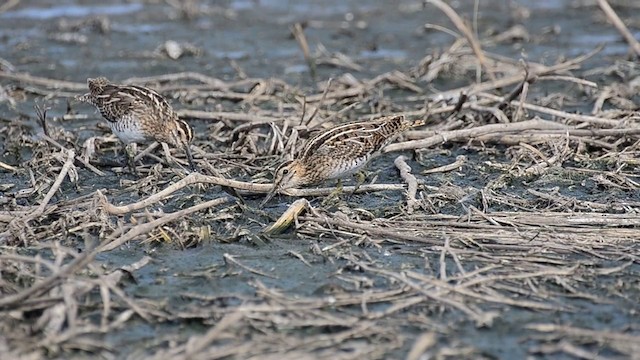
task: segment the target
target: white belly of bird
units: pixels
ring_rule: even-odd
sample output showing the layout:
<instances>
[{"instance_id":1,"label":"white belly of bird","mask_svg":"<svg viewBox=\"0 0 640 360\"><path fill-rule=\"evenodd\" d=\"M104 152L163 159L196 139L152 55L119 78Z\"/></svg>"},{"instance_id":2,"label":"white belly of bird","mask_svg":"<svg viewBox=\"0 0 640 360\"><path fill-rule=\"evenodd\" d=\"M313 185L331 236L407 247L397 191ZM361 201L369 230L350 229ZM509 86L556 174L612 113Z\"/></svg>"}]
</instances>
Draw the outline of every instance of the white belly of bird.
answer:
<instances>
[{"instance_id":1,"label":"white belly of bird","mask_svg":"<svg viewBox=\"0 0 640 360\"><path fill-rule=\"evenodd\" d=\"M135 122L119 122L108 123L112 131L122 142L126 144L133 143L141 143L146 141L148 137L146 136L144 132L139 125Z\"/></svg>"},{"instance_id":2,"label":"white belly of bird","mask_svg":"<svg viewBox=\"0 0 640 360\"><path fill-rule=\"evenodd\" d=\"M330 179L334 179L343 178L352 175L356 173L363 167L367 164L369 158L362 157L362 158L353 159L349 161L344 161L339 164L339 166L334 166L329 172L327 178Z\"/></svg>"}]
</instances>

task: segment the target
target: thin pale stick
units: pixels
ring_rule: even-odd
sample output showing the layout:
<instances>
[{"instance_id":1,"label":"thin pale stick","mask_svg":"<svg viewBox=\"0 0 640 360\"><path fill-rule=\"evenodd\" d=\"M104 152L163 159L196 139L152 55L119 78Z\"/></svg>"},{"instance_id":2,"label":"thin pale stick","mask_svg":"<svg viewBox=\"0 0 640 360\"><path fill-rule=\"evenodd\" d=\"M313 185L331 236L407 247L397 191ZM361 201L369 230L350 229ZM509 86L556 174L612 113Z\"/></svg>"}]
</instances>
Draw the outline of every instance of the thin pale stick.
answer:
<instances>
[{"instance_id":1,"label":"thin pale stick","mask_svg":"<svg viewBox=\"0 0 640 360\"><path fill-rule=\"evenodd\" d=\"M232 199L226 197L211 200L182 210L167 214L155 220L136 226L125 234L117 238L112 237L99 247L99 251L107 251L112 250L118 247L140 235L148 233L158 227L167 223L205 209L223 204L228 202Z\"/></svg>"},{"instance_id":2,"label":"thin pale stick","mask_svg":"<svg viewBox=\"0 0 640 360\"><path fill-rule=\"evenodd\" d=\"M622 35L628 43L632 50L640 57L640 42L638 42L617 14L610 5L607 0L597 0L598 4L608 18Z\"/></svg>"}]
</instances>

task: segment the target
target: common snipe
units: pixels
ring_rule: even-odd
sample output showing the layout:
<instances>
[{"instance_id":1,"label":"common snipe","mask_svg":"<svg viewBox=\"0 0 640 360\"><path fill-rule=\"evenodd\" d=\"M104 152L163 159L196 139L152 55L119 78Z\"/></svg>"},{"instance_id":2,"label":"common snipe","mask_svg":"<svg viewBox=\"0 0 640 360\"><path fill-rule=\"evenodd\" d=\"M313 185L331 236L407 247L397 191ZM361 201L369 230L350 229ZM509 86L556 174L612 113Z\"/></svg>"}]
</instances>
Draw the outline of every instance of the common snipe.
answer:
<instances>
[{"instance_id":1,"label":"common snipe","mask_svg":"<svg viewBox=\"0 0 640 360\"><path fill-rule=\"evenodd\" d=\"M287 161L280 165L275 172L273 188L268 194L262 204L266 204L275 194L287 189L316 184L331 179L340 179L357 172L362 168L374 157L397 135L409 128L425 124L425 120L410 121L406 120L404 115L398 115L375 119L370 121L350 123L334 127L318 134L308 142L294 160Z\"/></svg>"},{"instance_id":2,"label":"common snipe","mask_svg":"<svg viewBox=\"0 0 640 360\"><path fill-rule=\"evenodd\" d=\"M162 142L177 147L182 147L186 153L191 169L195 171L195 167L189 145L193 138L193 131L190 125L179 117L165 98L153 90L142 86L113 84L105 77L87 79L89 92L81 96L76 96L76 100L94 105L106 120L113 133L124 143L129 165L134 172L136 170L133 160L136 150L136 143L148 142L152 140Z\"/></svg>"}]
</instances>

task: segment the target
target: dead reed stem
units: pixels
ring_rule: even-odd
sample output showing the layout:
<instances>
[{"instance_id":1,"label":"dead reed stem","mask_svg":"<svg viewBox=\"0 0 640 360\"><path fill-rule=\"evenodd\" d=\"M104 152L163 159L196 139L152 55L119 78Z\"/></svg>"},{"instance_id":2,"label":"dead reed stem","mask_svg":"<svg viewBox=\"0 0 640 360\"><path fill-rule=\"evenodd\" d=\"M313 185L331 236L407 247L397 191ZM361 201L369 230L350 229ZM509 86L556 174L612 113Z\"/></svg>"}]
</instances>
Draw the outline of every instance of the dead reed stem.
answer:
<instances>
[{"instance_id":1,"label":"dead reed stem","mask_svg":"<svg viewBox=\"0 0 640 360\"><path fill-rule=\"evenodd\" d=\"M636 54L636 56L640 57L640 42L637 41L633 35L628 29L624 23L610 5L607 0L597 0L598 4L607 17L626 40L630 47Z\"/></svg>"},{"instance_id":2,"label":"dead reed stem","mask_svg":"<svg viewBox=\"0 0 640 360\"><path fill-rule=\"evenodd\" d=\"M637 113L637 68L614 49L601 56L598 49L574 58L519 59L497 54L539 44L553 45L568 32L527 32L527 21L494 36L464 24L465 15L439 0L431 1L458 29L453 42L424 48L424 59L368 58L360 50L423 40L422 26L411 34L372 37L372 43L335 49L334 41L358 39L373 27L366 12L355 12L339 20L309 20L307 34L318 34L339 23L329 42L312 55L301 22L291 28L315 81L295 73L252 78L252 61L213 58L211 72L178 71L193 61L135 52L129 54L178 72L130 77L121 82L150 86L166 97L196 130L193 145L200 173L185 174L185 169L162 161L154 145L139 156L141 177L124 172L119 161L120 145L99 116L65 99L88 89L83 79L94 74L62 73L39 67L38 74L67 77L78 82L33 75L23 70L41 62L34 46L40 39L19 40L0 62L0 134L3 152L0 167L0 289L0 351L3 357L33 359L79 357L177 359L249 358L286 359L479 358L509 356L504 348L515 347L527 356L611 357L632 358L638 351L634 322L638 292L634 286L640 260L640 176L640 117ZM322 198L336 190L330 186L288 190L263 209L256 206L272 187L274 167L295 155L315 131L347 122L393 115L430 119L427 124L407 132L365 167L371 182L343 201L322 203ZM73 39L90 38L85 48L121 37L120 31L107 36L109 17L42 20L43 26ZM169 1L167 13L199 26L219 18L231 24L241 19L236 10L194 2ZM605 0L598 3L637 54L637 44ZM506 329L520 335L501 338L499 351L477 343ZM527 13L520 3L501 7L516 25ZM44 114L22 113L36 102L56 115L43 123ZM398 6L403 21L411 17L416 4ZM482 2L476 2L474 25L482 26ZM136 342L113 340L132 333ZM230 72L217 73L220 60ZM196 63L208 63L207 52Z\"/></svg>"}]
</instances>

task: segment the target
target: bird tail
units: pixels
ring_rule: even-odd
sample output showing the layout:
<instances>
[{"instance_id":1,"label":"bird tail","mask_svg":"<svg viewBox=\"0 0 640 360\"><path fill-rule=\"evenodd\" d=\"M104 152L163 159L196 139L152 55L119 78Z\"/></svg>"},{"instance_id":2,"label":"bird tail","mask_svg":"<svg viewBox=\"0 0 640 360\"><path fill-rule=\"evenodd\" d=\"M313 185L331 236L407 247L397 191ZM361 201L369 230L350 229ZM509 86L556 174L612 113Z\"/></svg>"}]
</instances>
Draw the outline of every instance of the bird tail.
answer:
<instances>
[{"instance_id":1,"label":"bird tail","mask_svg":"<svg viewBox=\"0 0 640 360\"><path fill-rule=\"evenodd\" d=\"M408 127L411 128L422 126L427 124L428 118L426 117L422 119L413 120L412 123L411 121Z\"/></svg>"},{"instance_id":2,"label":"bird tail","mask_svg":"<svg viewBox=\"0 0 640 360\"><path fill-rule=\"evenodd\" d=\"M401 131L407 130L413 128L421 126L426 125L428 121L428 116L423 117L425 118L414 120L406 119L403 119L403 123L401 129Z\"/></svg>"},{"instance_id":3,"label":"bird tail","mask_svg":"<svg viewBox=\"0 0 640 360\"><path fill-rule=\"evenodd\" d=\"M75 100L79 102L83 102L87 103L94 104L93 98L94 98L90 93L86 93L82 95L76 95L74 98Z\"/></svg>"}]
</instances>

